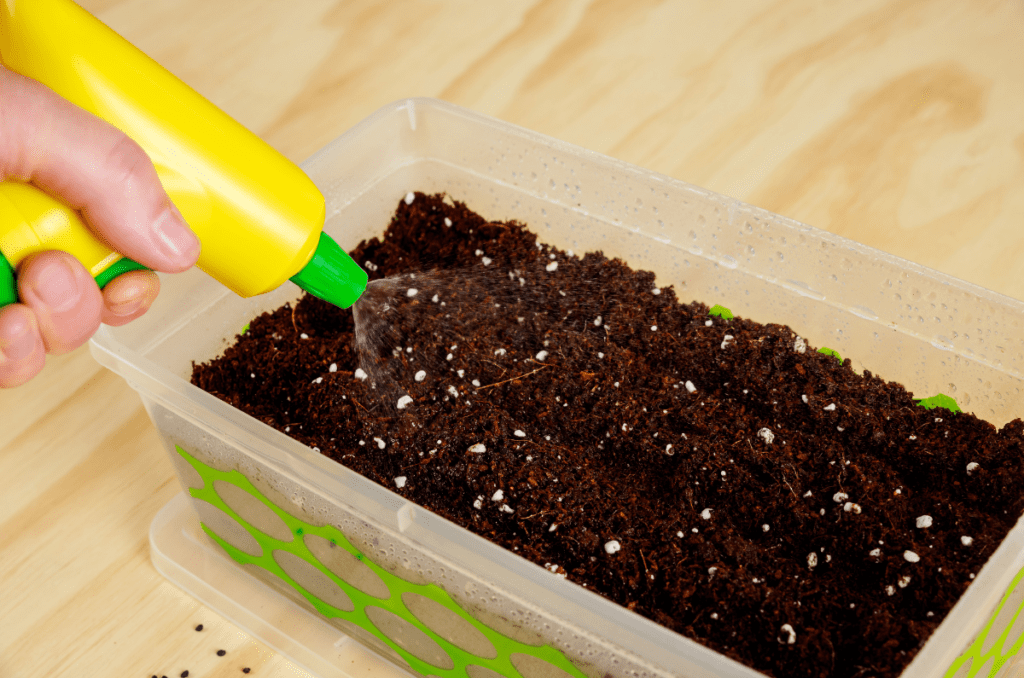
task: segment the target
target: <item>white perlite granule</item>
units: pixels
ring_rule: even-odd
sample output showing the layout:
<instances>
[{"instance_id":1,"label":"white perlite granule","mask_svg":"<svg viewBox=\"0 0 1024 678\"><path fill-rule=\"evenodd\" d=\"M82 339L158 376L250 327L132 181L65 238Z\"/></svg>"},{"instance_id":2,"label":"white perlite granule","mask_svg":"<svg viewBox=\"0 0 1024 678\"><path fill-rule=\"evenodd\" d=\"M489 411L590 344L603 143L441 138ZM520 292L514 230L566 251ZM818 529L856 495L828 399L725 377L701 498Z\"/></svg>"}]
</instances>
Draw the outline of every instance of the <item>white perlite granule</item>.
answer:
<instances>
[{"instance_id":1,"label":"white perlite granule","mask_svg":"<svg viewBox=\"0 0 1024 678\"><path fill-rule=\"evenodd\" d=\"M965 535L960 538L961 542L963 546L967 547L971 546L973 542L973 538Z\"/></svg>"},{"instance_id":2,"label":"white perlite granule","mask_svg":"<svg viewBox=\"0 0 1024 678\"><path fill-rule=\"evenodd\" d=\"M408 192L405 197L404 200L406 205L410 205L414 202L415 198L415 194L412 192Z\"/></svg>"},{"instance_id":3,"label":"white perlite granule","mask_svg":"<svg viewBox=\"0 0 1024 678\"><path fill-rule=\"evenodd\" d=\"M413 398L408 395L404 395L398 399L396 407L400 410L405 409L409 405L413 403Z\"/></svg>"},{"instance_id":4,"label":"white perlite granule","mask_svg":"<svg viewBox=\"0 0 1024 678\"><path fill-rule=\"evenodd\" d=\"M524 431L518 429L513 432L516 437L523 438L527 435Z\"/></svg>"},{"instance_id":5,"label":"white perlite granule","mask_svg":"<svg viewBox=\"0 0 1024 678\"><path fill-rule=\"evenodd\" d=\"M499 489L492 495L491 500L495 502L503 501L504 495L503 490Z\"/></svg>"},{"instance_id":6,"label":"white perlite granule","mask_svg":"<svg viewBox=\"0 0 1024 678\"><path fill-rule=\"evenodd\" d=\"M920 556L914 552L909 550L905 550L903 554L904 559L908 562L912 563L916 563L920 561Z\"/></svg>"},{"instance_id":7,"label":"white perlite granule","mask_svg":"<svg viewBox=\"0 0 1024 678\"><path fill-rule=\"evenodd\" d=\"M616 540L610 540L604 544L604 548L607 554L612 554L616 553L621 550L621 544Z\"/></svg>"},{"instance_id":8,"label":"white perlite granule","mask_svg":"<svg viewBox=\"0 0 1024 678\"><path fill-rule=\"evenodd\" d=\"M420 370L415 373L414 378L416 382L421 382L425 380L427 374L425 370Z\"/></svg>"},{"instance_id":9,"label":"white perlite granule","mask_svg":"<svg viewBox=\"0 0 1024 678\"><path fill-rule=\"evenodd\" d=\"M796 633L794 629L789 623L781 625L781 631L787 634L787 638L784 642L790 645L795 644L796 640ZM783 642L783 638L778 638L779 642Z\"/></svg>"},{"instance_id":10,"label":"white perlite granule","mask_svg":"<svg viewBox=\"0 0 1024 678\"><path fill-rule=\"evenodd\" d=\"M807 556L807 561L809 568L813 568L817 566L818 562L818 557L816 553L812 552Z\"/></svg>"},{"instance_id":11,"label":"white perlite granule","mask_svg":"<svg viewBox=\"0 0 1024 678\"><path fill-rule=\"evenodd\" d=\"M354 373L354 377L360 380L366 380L369 375L361 368L357 368Z\"/></svg>"},{"instance_id":12,"label":"white perlite granule","mask_svg":"<svg viewBox=\"0 0 1024 678\"><path fill-rule=\"evenodd\" d=\"M378 437L374 437L373 440L376 442L379 449L385 449L386 445L385 441Z\"/></svg>"},{"instance_id":13,"label":"white perlite granule","mask_svg":"<svg viewBox=\"0 0 1024 678\"><path fill-rule=\"evenodd\" d=\"M696 389L695 385L689 380L685 382L685 387L688 392L692 394L692 393L696 392L697 388Z\"/></svg>"},{"instance_id":14,"label":"white perlite granule","mask_svg":"<svg viewBox=\"0 0 1024 678\"><path fill-rule=\"evenodd\" d=\"M931 527L933 523L933 518L929 515L922 515L917 517L915 522L917 528L922 529Z\"/></svg>"},{"instance_id":15,"label":"white perlite granule","mask_svg":"<svg viewBox=\"0 0 1024 678\"><path fill-rule=\"evenodd\" d=\"M468 452L477 454L481 454L486 452L486 445L482 443L476 443L468 448Z\"/></svg>"},{"instance_id":16,"label":"white perlite granule","mask_svg":"<svg viewBox=\"0 0 1024 678\"><path fill-rule=\"evenodd\" d=\"M766 444L772 444L776 435L768 428L766 427L758 430L758 436L763 439Z\"/></svg>"},{"instance_id":17,"label":"white perlite granule","mask_svg":"<svg viewBox=\"0 0 1024 678\"><path fill-rule=\"evenodd\" d=\"M407 476L399 476L394 478L394 481L397 488L403 488L406 484L407 480Z\"/></svg>"},{"instance_id":18,"label":"white perlite granule","mask_svg":"<svg viewBox=\"0 0 1024 678\"><path fill-rule=\"evenodd\" d=\"M802 354L806 352L807 346L806 341L802 337L798 336L795 339L793 347L795 351Z\"/></svg>"},{"instance_id":19,"label":"white perlite granule","mask_svg":"<svg viewBox=\"0 0 1024 678\"><path fill-rule=\"evenodd\" d=\"M849 499L848 495L844 492L838 492L833 495L833 501L838 504L844 503Z\"/></svg>"},{"instance_id":20,"label":"white perlite granule","mask_svg":"<svg viewBox=\"0 0 1024 678\"><path fill-rule=\"evenodd\" d=\"M556 261L552 261L545 267L547 272L552 272L556 270L558 266L558 262Z\"/></svg>"},{"instance_id":21,"label":"white perlite granule","mask_svg":"<svg viewBox=\"0 0 1024 678\"><path fill-rule=\"evenodd\" d=\"M537 353L535 357L536 361L543 362L549 355L548 351L542 350Z\"/></svg>"},{"instance_id":22,"label":"white perlite granule","mask_svg":"<svg viewBox=\"0 0 1024 678\"><path fill-rule=\"evenodd\" d=\"M708 508L704 508L700 515L702 519L706 520L710 520L712 511L712 509Z\"/></svg>"}]
</instances>

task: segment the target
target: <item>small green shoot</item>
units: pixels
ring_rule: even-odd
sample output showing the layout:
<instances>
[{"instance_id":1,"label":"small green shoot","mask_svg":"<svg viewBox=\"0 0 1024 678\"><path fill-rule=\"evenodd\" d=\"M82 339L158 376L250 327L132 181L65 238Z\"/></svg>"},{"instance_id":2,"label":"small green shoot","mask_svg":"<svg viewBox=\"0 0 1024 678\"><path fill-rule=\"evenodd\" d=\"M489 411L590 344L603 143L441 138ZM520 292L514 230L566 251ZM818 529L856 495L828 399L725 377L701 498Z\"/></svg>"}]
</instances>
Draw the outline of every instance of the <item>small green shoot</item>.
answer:
<instances>
[{"instance_id":1,"label":"small green shoot","mask_svg":"<svg viewBox=\"0 0 1024 678\"><path fill-rule=\"evenodd\" d=\"M822 354L827 355L834 357L841 363L843 359L840 354L836 351L827 347L822 347L818 349L818 352Z\"/></svg>"},{"instance_id":2,"label":"small green shoot","mask_svg":"<svg viewBox=\"0 0 1024 678\"><path fill-rule=\"evenodd\" d=\"M242 328L241 335L245 335L248 331L250 327L250 323L248 323Z\"/></svg>"},{"instance_id":3,"label":"small green shoot","mask_svg":"<svg viewBox=\"0 0 1024 678\"><path fill-rule=\"evenodd\" d=\"M734 318L733 314L727 307L715 304L709 311L709 315L718 317L724 320L729 320Z\"/></svg>"},{"instance_id":4,"label":"small green shoot","mask_svg":"<svg viewBox=\"0 0 1024 678\"><path fill-rule=\"evenodd\" d=\"M940 393L932 397L923 399L916 401L919 405L929 410L939 408L943 408L955 413L963 412L955 400L951 397Z\"/></svg>"}]
</instances>

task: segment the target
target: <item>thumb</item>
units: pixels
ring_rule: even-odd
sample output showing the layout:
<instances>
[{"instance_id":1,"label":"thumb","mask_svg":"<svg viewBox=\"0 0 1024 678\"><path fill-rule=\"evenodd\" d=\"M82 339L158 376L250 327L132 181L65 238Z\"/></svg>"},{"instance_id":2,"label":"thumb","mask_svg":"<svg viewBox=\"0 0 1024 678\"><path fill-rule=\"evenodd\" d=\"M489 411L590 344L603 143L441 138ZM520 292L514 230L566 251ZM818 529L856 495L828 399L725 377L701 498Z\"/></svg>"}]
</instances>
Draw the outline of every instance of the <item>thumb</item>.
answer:
<instances>
[{"instance_id":1,"label":"thumb","mask_svg":"<svg viewBox=\"0 0 1024 678\"><path fill-rule=\"evenodd\" d=\"M80 212L92 231L111 248L153 269L168 272L180 272L192 266L198 258L201 244L164 191L151 161L143 149L114 126L63 99L43 85L0 66L0 179L14 179L32 183Z\"/></svg>"}]
</instances>

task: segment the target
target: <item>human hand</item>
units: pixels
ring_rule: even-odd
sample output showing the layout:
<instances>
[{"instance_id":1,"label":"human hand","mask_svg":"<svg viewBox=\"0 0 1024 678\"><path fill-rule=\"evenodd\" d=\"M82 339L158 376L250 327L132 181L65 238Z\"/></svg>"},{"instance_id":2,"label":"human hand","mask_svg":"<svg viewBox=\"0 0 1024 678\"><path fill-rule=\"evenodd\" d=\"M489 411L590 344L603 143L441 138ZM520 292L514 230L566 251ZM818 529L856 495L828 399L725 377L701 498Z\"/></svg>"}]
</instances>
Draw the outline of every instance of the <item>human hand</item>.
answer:
<instances>
[{"instance_id":1,"label":"human hand","mask_svg":"<svg viewBox=\"0 0 1024 678\"><path fill-rule=\"evenodd\" d=\"M86 223L109 247L154 270L179 273L191 267L197 259L201 245L167 195L146 152L118 129L56 95L43 85L0 66L0 180L27 181L79 211ZM66 252L50 251L28 256L16 269L21 302L0 309L0 388L23 384L42 370L46 354L63 354L83 345L102 324L122 325L144 314L157 296L160 281L152 271L132 271L116 277L101 291L83 265Z\"/></svg>"}]
</instances>

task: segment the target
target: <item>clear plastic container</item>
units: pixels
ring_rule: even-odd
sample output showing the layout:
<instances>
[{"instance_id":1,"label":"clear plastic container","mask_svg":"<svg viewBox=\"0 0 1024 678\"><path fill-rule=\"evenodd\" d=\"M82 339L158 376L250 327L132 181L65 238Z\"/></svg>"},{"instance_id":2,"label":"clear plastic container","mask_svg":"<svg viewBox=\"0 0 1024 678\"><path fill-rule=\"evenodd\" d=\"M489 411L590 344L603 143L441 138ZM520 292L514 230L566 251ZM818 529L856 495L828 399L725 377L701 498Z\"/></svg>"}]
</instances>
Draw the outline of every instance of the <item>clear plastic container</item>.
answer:
<instances>
[{"instance_id":1,"label":"clear plastic container","mask_svg":"<svg viewBox=\"0 0 1024 678\"><path fill-rule=\"evenodd\" d=\"M941 392L955 397L963 408L1000 426L1024 413L1024 304L875 250L702 189L438 101L414 98L384 107L303 164L327 199L327 230L346 250L384 230L397 203L409 191L446 192L488 218L525 222L548 243L580 253L595 249L656 273L659 286L674 285L680 298L721 304L750 319L788 324L813 344L828 346L882 377L901 382L920 398ZM510 652L512 665L527 678L569 674L752 678L758 673L608 601L423 510L189 384L192 364L216 357L254 316L300 296L291 282L271 294L243 300L198 271L163 279L162 295L145 317L121 328L103 328L92 341L93 355L138 390L204 523L239 551L300 546L294 526L338 530L371 563L389 588L408 582L405 603L439 590L471 618L473 627L497 630L514 644L497 648L498 658L469 662L470 678L487 678ZM1024 565L1024 527L1017 525L904 673L903 678L940 677L983 630ZM336 619L327 621L393 661L431 675L451 676L468 666L464 658L448 662L415 645L415 633L377 619L370 627ZM1015 627L980 648L980 654L1008 655L1020 629L1009 612L1019 596L1005 605L996 622ZM270 535L285 522L291 532L258 548L236 531L263 524ZM425 635L444 652L461 642L435 618ZM276 549L275 560L309 593L319 575L299 572ZM250 563L239 568L279 588L266 567ZM280 589L307 609L322 609L295 587ZM542 645L555 649L573 665L539 659ZM232 498L243 485L261 499L238 503ZM179 449L210 471L202 478ZM969 662L955 676L976 675Z\"/></svg>"}]
</instances>

